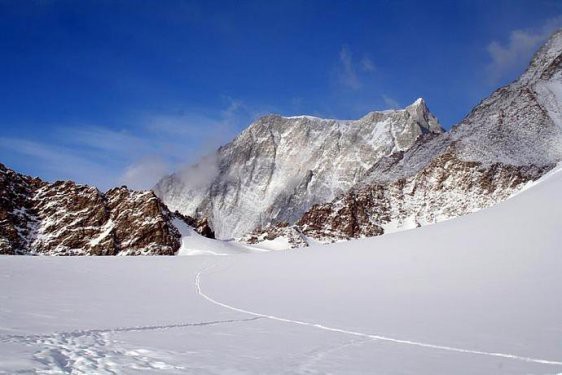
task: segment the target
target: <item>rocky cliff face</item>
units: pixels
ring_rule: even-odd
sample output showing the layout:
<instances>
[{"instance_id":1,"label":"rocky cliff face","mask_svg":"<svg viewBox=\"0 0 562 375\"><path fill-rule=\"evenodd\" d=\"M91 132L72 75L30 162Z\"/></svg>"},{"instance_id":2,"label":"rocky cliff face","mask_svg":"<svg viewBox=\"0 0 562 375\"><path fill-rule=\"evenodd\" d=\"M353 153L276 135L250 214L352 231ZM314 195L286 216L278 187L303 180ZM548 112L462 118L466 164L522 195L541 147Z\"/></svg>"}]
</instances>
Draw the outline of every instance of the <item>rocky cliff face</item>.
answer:
<instances>
[{"instance_id":1,"label":"rocky cliff face","mask_svg":"<svg viewBox=\"0 0 562 375\"><path fill-rule=\"evenodd\" d=\"M490 165L460 160L451 152L439 156L415 176L384 184L365 184L354 189L331 202L315 206L301 217L294 229L310 238L324 243L355 238L368 237L429 224L456 217L488 207L508 198L523 187L526 183L537 179L552 167L550 166L517 166L495 163ZM287 232L279 235L288 236Z\"/></svg>"},{"instance_id":2,"label":"rocky cliff face","mask_svg":"<svg viewBox=\"0 0 562 375\"><path fill-rule=\"evenodd\" d=\"M93 187L76 184L70 181L59 181L51 184L40 180L19 174L0 164L0 254L90 255L173 255L179 249L181 237L176 227L172 225L172 220L179 215L172 214L151 191L137 192L123 187L111 189L105 194ZM203 223L190 218L181 217L189 224L211 236L210 228Z\"/></svg>"},{"instance_id":3,"label":"rocky cliff face","mask_svg":"<svg viewBox=\"0 0 562 375\"><path fill-rule=\"evenodd\" d=\"M208 217L219 238L237 237L270 222L294 222L314 204L330 201L362 180L369 169L382 158L407 150L424 134L441 134L442 130L435 117L431 114L423 100L420 99L405 109L370 113L358 120L352 121L329 120L306 116L289 117L267 116L260 119L243 132L232 142L198 165L163 179L155 188L156 193L172 209L187 215Z\"/></svg>"},{"instance_id":4,"label":"rocky cliff face","mask_svg":"<svg viewBox=\"0 0 562 375\"><path fill-rule=\"evenodd\" d=\"M377 235L433 223L482 209L508 198L522 188L527 182L537 179L562 160L562 31L558 31L536 54L526 72L515 82L496 91L472 110L466 118L449 132L433 136L420 137L416 143L407 150L381 159L366 173L363 179L346 193L329 202L313 206L293 225L272 225L260 228L243 238L246 242L254 243L281 236L293 239L291 243L293 247L305 246L312 241L328 242Z\"/></svg>"}]
</instances>

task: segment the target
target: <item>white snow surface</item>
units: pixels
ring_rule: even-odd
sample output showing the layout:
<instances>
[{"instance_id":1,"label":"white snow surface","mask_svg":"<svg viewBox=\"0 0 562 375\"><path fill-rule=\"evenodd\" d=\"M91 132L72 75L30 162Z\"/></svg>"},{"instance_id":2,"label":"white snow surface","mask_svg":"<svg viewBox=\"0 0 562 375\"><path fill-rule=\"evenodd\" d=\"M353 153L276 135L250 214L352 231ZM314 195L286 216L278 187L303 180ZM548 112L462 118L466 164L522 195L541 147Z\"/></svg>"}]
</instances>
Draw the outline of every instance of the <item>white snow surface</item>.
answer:
<instances>
[{"instance_id":1,"label":"white snow surface","mask_svg":"<svg viewBox=\"0 0 562 375\"><path fill-rule=\"evenodd\" d=\"M259 249L255 249L247 245L232 241L215 240L202 236L180 219L176 218L171 222L179 231L182 237L181 240L181 245L176 255L183 256L206 255L227 255L238 254L246 252L254 252L259 251Z\"/></svg>"},{"instance_id":2,"label":"white snow surface","mask_svg":"<svg viewBox=\"0 0 562 375\"><path fill-rule=\"evenodd\" d=\"M562 374L562 255L561 205L562 175L559 168L522 193L492 208L438 224L374 238L283 252L224 256L170 257L0 257L0 276L3 288L0 297L0 373L78 374L193 373L201 374L280 373L312 374L317 373L440 374Z\"/></svg>"}]
</instances>

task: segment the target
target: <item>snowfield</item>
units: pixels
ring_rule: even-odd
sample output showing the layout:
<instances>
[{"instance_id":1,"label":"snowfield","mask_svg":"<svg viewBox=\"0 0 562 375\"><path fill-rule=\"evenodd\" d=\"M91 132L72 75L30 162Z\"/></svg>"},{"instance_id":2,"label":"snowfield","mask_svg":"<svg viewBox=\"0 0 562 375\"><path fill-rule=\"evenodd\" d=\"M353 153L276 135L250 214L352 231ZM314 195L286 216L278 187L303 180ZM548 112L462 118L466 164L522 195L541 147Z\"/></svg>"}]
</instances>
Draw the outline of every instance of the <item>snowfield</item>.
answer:
<instances>
[{"instance_id":1,"label":"snowfield","mask_svg":"<svg viewBox=\"0 0 562 375\"><path fill-rule=\"evenodd\" d=\"M559 169L518 195L490 209L439 224L379 237L290 251L238 255L232 246L203 250L229 256L204 255L188 257L0 257L0 373L78 374L189 373L205 374L276 373L477 374L562 374L562 200L562 173Z\"/></svg>"}]
</instances>

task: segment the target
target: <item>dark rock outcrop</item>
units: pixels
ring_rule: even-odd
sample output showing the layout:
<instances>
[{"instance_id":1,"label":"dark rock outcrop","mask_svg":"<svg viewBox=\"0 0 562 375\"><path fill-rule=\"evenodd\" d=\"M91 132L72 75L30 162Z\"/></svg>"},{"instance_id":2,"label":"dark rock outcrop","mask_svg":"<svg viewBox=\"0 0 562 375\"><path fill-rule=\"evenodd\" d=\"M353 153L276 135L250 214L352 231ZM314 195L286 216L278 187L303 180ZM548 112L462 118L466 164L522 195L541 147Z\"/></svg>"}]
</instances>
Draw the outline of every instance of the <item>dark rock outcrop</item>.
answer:
<instances>
[{"instance_id":1,"label":"dark rock outcrop","mask_svg":"<svg viewBox=\"0 0 562 375\"><path fill-rule=\"evenodd\" d=\"M114 188L104 193L93 187L79 184L69 181L60 181L49 183L17 173L0 164L0 254L90 255L174 255L180 246L181 235L171 221L178 216L202 234L212 238L214 234L205 220L198 220L171 213L152 191L133 191L124 187Z\"/></svg>"}]
</instances>

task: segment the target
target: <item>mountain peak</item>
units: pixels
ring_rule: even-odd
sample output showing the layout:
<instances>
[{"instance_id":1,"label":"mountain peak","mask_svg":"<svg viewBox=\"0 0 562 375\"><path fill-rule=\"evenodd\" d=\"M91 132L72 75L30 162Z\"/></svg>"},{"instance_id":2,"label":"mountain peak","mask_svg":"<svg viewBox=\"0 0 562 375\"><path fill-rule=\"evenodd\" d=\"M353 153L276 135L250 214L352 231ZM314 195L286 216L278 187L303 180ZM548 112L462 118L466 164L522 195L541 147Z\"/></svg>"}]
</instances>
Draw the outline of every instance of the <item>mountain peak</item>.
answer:
<instances>
[{"instance_id":1,"label":"mountain peak","mask_svg":"<svg viewBox=\"0 0 562 375\"><path fill-rule=\"evenodd\" d=\"M562 27L552 34L548 40L541 49L538 53L543 53L557 56L562 53Z\"/></svg>"},{"instance_id":2,"label":"mountain peak","mask_svg":"<svg viewBox=\"0 0 562 375\"><path fill-rule=\"evenodd\" d=\"M529 66L519 80L523 83L527 83L539 79L549 79L560 66L562 58L562 28L554 32L541 48L537 51L533 57Z\"/></svg>"},{"instance_id":3,"label":"mountain peak","mask_svg":"<svg viewBox=\"0 0 562 375\"><path fill-rule=\"evenodd\" d=\"M440 133L444 132L444 130L439 123L438 119L432 114L427 105L424 99L420 97L410 105L404 109L406 111L415 118L419 119L419 124L425 131L435 133Z\"/></svg>"},{"instance_id":4,"label":"mountain peak","mask_svg":"<svg viewBox=\"0 0 562 375\"><path fill-rule=\"evenodd\" d=\"M409 108L412 107L416 107L420 106L427 107L424 99L420 97L407 107Z\"/></svg>"}]
</instances>

